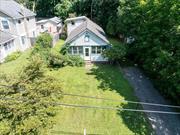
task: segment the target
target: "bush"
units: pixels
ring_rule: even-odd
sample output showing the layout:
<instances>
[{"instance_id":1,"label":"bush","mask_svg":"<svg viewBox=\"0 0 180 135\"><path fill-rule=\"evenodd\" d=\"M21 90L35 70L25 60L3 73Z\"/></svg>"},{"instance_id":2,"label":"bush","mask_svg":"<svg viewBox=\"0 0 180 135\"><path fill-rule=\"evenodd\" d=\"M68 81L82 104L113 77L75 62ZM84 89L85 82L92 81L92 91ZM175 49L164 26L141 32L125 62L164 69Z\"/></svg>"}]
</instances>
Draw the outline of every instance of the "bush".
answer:
<instances>
[{"instance_id":1,"label":"bush","mask_svg":"<svg viewBox=\"0 0 180 135\"><path fill-rule=\"evenodd\" d=\"M103 55L109 59L109 61L114 61L112 62L120 61L124 58L127 52L126 46L123 44L115 44L113 45L109 48L103 52Z\"/></svg>"},{"instance_id":2,"label":"bush","mask_svg":"<svg viewBox=\"0 0 180 135\"><path fill-rule=\"evenodd\" d=\"M5 58L5 62L9 62L15 60L19 57L20 57L22 53L18 51L19 52L15 52L9 55Z\"/></svg>"},{"instance_id":3,"label":"bush","mask_svg":"<svg viewBox=\"0 0 180 135\"><path fill-rule=\"evenodd\" d=\"M67 66L67 65L72 66L76 66L81 67L79 66L84 66L84 64L85 64L83 59L79 56L71 55L63 55L59 53L55 52L51 52L48 58L48 61L49 67L57 68Z\"/></svg>"},{"instance_id":4,"label":"bush","mask_svg":"<svg viewBox=\"0 0 180 135\"><path fill-rule=\"evenodd\" d=\"M52 38L49 34L45 33L44 33L40 35L37 39L34 47L32 51L31 55L39 54L45 62L46 61L47 61L50 50L53 45L52 44Z\"/></svg>"}]
</instances>

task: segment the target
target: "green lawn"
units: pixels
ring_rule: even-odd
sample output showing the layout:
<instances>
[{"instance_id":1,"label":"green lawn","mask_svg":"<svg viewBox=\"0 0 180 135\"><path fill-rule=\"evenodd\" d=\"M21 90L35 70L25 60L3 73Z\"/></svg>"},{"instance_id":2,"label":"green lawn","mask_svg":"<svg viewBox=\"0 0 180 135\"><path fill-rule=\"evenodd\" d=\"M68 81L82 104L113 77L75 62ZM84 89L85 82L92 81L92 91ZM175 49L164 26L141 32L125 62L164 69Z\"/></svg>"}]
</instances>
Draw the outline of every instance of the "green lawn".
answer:
<instances>
[{"instance_id":1,"label":"green lawn","mask_svg":"<svg viewBox=\"0 0 180 135\"><path fill-rule=\"evenodd\" d=\"M150 134L151 129L143 113L128 112L122 111L109 110L89 109L74 108L68 107L64 107L58 106L58 113L55 119L56 121L52 129L50 129L49 134L70 135L83 133L83 129L86 128L87 134L96 135L102 134L107 135L132 135L136 134L141 135L146 135ZM118 67L109 65L97 64L90 70L85 69L85 67L63 67L65 68L47 70L47 74L56 77L62 84L64 94L65 93L79 94L89 96L93 96L106 98L131 100L135 101L137 100L133 93L133 91L126 80L123 77ZM77 97L64 96L60 102L65 103L72 104L76 104L96 106L110 106L126 108L135 108L140 106L133 105L126 103L107 101L93 99L89 99ZM27 62L29 51L27 51L20 57L16 60L11 62L0 65L0 72L7 73L17 73ZM52 49L55 51L59 51L60 46L64 43L61 39L55 48Z\"/></svg>"}]
</instances>

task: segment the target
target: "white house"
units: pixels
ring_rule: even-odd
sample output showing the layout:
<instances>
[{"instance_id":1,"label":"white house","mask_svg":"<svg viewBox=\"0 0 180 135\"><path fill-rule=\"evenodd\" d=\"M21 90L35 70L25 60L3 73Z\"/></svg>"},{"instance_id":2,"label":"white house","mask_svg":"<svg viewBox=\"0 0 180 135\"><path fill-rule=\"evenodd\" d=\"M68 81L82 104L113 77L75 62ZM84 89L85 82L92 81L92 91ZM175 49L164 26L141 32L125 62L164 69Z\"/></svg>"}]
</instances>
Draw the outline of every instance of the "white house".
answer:
<instances>
[{"instance_id":1,"label":"white house","mask_svg":"<svg viewBox=\"0 0 180 135\"><path fill-rule=\"evenodd\" d=\"M57 17L52 17L54 18L46 19L42 19L36 22L37 26L37 32L39 33L48 32L52 34L59 33L61 33L62 28L63 24L62 26L62 21L61 19Z\"/></svg>"},{"instance_id":2,"label":"white house","mask_svg":"<svg viewBox=\"0 0 180 135\"><path fill-rule=\"evenodd\" d=\"M6 56L7 56L13 52L16 51L16 47L14 43L14 39L15 39L12 35L5 33L1 31L0 32L0 62L2 62Z\"/></svg>"},{"instance_id":3,"label":"white house","mask_svg":"<svg viewBox=\"0 0 180 135\"><path fill-rule=\"evenodd\" d=\"M1 33L0 37L2 38L4 36L5 37L11 35L14 39L12 40L13 44L9 45L10 46L12 45L14 49L12 49L14 50L9 52L11 52L19 50L19 51L23 51L32 46L31 39L35 38L37 34L36 31L36 27L35 14L31 11L19 4L13 0L0 0L0 29ZM4 51L4 55L3 57L7 55ZM3 54L1 52L0 56L1 58ZM1 42L1 47L2 49L3 45ZM3 32L3 36L2 35Z\"/></svg>"},{"instance_id":4,"label":"white house","mask_svg":"<svg viewBox=\"0 0 180 135\"><path fill-rule=\"evenodd\" d=\"M46 19L42 19L38 21L37 21L36 25L37 23L37 30L38 34L46 32L50 34L53 38L54 45L55 43L55 42L59 40L59 36L62 31L63 24L61 19L57 17L52 17L54 18Z\"/></svg>"},{"instance_id":5,"label":"white house","mask_svg":"<svg viewBox=\"0 0 180 135\"><path fill-rule=\"evenodd\" d=\"M67 25L67 34L68 36L65 42L65 44L70 46L69 51L70 54L75 55L79 55L86 61L96 62L100 62L107 61L107 58L104 58L102 54L103 50L105 50L110 44L106 37L104 30L98 25L86 17L84 16L80 16L82 17L70 18L65 21L65 22Z\"/></svg>"}]
</instances>

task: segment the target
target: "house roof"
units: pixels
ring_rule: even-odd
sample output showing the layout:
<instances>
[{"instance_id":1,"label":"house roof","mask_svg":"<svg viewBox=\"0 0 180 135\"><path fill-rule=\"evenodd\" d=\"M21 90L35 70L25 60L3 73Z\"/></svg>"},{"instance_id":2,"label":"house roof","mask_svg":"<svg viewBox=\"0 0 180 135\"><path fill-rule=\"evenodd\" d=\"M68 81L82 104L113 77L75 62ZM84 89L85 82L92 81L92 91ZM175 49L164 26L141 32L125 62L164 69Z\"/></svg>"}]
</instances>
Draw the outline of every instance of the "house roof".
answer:
<instances>
[{"instance_id":1,"label":"house roof","mask_svg":"<svg viewBox=\"0 0 180 135\"><path fill-rule=\"evenodd\" d=\"M1 31L0 32L0 44L3 44L14 39L15 38L11 35L5 32Z\"/></svg>"},{"instance_id":2,"label":"house roof","mask_svg":"<svg viewBox=\"0 0 180 135\"><path fill-rule=\"evenodd\" d=\"M88 30L93 33L104 41L109 44L109 42L106 37L104 30L98 25L86 17L82 16L84 17L81 17L81 19L84 19L85 17L85 21L71 32L65 42L68 43L72 41L77 36L87 30ZM68 21L72 21L72 19L68 19ZM80 17L78 18L79 20L80 18ZM74 17L73 21L75 19Z\"/></svg>"},{"instance_id":3,"label":"house roof","mask_svg":"<svg viewBox=\"0 0 180 135\"><path fill-rule=\"evenodd\" d=\"M85 16L81 16L79 17L69 18L65 20L65 23L70 21L79 20L86 20L88 18Z\"/></svg>"},{"instance_id":4,"label":"house roof","mask_svg":"<svg viewBox=\"0 0 180 135\"><path fill-rule=\"evenodd\" d=\"M54 18L47 19L43 19L38 21L37 24L43 24L49 21L50 21L58 25L58 24L62 22L60 18L56 17L52 17Z\"/></svg>"},{"instance_id":5,"label":"house roof","mask_svg":"<svg viewBox=\"0 0 180 135\"><path fill-rule=\"evenodd\" d=\"M12 17L14 19L19 19L25 17L23 16L28 17L34 16L37 15L28 9L22 6L13 0L0 0L0 12L1 12L9 16L10 17Z\"/></svg>"}]
</instances>

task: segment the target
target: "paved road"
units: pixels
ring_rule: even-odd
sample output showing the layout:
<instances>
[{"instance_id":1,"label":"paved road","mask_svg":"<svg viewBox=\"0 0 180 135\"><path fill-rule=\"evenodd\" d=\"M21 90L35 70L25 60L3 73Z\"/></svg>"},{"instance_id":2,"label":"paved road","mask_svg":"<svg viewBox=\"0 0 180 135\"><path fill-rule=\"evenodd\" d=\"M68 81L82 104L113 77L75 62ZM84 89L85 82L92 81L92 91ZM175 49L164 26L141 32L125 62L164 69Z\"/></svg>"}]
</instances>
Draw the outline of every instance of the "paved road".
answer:
<instances>
[{"instance_id":1,"label":"paved road","mask_svg":"<svg viewBox=\"0 0 180 135\"><path fill-rule=\"evenodd\" d=\"M134 89L136 95L142 103L143 102L148 102L162 104L168 104L168 102L164 100L164 99L154 87L147 77L138 69L134 67L130 67L126 68L123 68L122 70L124 74L125 77L130 83ZM180 117L179 115L161 114L147 113L148 119L149 119L151 124L157 135L180 135ZM159 107L158 107L143 105L143 108L146 110L152 110L171 111L175 111L169 108Z\"/></svg>"}]
</instances>

